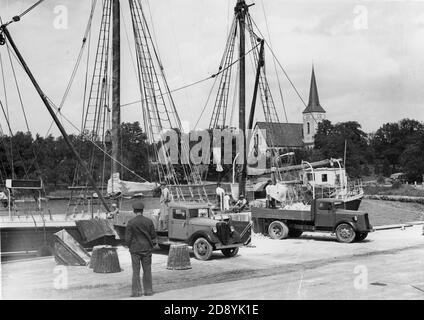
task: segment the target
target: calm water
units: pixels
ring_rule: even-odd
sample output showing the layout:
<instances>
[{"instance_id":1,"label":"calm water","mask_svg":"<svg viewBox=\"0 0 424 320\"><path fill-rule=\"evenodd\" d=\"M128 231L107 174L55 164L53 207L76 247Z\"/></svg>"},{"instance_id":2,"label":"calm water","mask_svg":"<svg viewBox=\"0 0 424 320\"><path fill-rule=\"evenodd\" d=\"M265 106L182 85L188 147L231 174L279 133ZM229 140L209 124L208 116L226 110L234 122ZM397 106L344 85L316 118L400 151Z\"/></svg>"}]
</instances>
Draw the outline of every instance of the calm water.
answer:
<instances>
[{"instance_id":1,"label":"calm water","mask_svg":"<svg viewBox=\"0 0 424 320\"><path fill-rule=\"evenodd\" d=\"M42 208L45 215L49 213L49 210L52 215L60 215L71 214L75 212L78 213L83 210L83 205L70 205L68 200L60 200L50 200L47 202L43 202ZM25 215L30 214L36 212L36 207L34 201L29 203L17 203L16 206L12 212L13 215ZM160 207L159 198L153 197L147 197L142 199L145 205L145 210L156 209ZM134 200L128 199L124 199L122 203L121 210L126 211L132 211L132 204ZM106 211L102 205L97 204L93 206L93 211L95 212L99 211L102 212ZM0 210L0 215L4 216L8 214L8 209L1 207ZM85 210L86 212L88 207L84 205Z\"/></svg>"}]
</instances>

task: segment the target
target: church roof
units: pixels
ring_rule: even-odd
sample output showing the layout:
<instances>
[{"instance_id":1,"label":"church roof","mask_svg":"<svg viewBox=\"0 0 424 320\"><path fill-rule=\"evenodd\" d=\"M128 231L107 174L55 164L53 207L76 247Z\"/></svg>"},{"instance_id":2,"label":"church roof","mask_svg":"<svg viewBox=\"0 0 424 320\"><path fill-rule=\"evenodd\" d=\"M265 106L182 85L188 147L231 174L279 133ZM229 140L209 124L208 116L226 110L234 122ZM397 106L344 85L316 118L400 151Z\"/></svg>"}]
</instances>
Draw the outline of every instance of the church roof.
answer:
<instances>
[{"instance_id":1,"label":"church roof","mask_svg":"<svg viewBox=\"0 0 424 320\"><path fill-rule=\"evenodd\" d=\"M303 124L299 123L280 123L276 122L272 123L266 122L257 122L256 125L260 130L266 130L266 142L269 147L303 147Z\"/></svg>"},{"instance_id":2,"label":"church roof","mask_svg":"<svg viewBox=\"0 0 424 320\"><path fill-rule=\"evenodd\" d=\"M304 113L310 113L314 112L325 113L325 111L321 106L319 100L318 92L317 87L314 70L314 68L312 68L312 72L311 79L309 95L309 101L307 106L303 112Z\"/></svg>"}]
</instances>

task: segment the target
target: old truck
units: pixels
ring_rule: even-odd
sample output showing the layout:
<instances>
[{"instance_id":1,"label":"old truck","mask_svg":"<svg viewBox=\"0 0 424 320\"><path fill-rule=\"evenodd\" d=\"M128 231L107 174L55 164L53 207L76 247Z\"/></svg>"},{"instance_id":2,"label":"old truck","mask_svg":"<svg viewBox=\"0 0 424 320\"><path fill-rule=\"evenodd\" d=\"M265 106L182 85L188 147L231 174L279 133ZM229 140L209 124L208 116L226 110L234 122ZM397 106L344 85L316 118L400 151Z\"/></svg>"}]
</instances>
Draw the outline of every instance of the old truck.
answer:
<instances>
[{"instance_id":1,"label":"old truck","mask_svg":"<svg viewBox=\"0 0 424 320\"><path fill-rule=\"evenodd\" d=\"M242 221L232 221L229 215L214 214L211 208L207 203L191 202L180 201L182 202L171 202L162 208L160 214L165 214L167 219L162 226L159 222L159 212L145 212L144 216L151 218L154 224L158 236L157 241L158 245L164 249L175 243L185 243L193 247L193 251L196 258L200 260L208 260L212 256L212 252L219 249L226 257L233 257L238 253L239 247L249 243L251 239L251 223ZM132 213L117 213L113 219L114 226L122 238L125 231L125 227L130 218L136 216Z\"/></svg>"},{"instance_id":2,"label":"old truck","mask_svg":"<svg viewBox=\"0 0 424 320\"><path fill-rule=\"evenodd\" d=\"M344 205L339 201L335 199L313 199L309 210L287 210L279 208L252 208L251 216L253 221L253 227L256 232L267 234L273 239L283 239L289 237L300 237L304 231L321 231L335 233L336 237L339 242L347 243L364 240L372 229L367 213L359 211L344 210L340 207Z\"/></svg>"}]
</instances>

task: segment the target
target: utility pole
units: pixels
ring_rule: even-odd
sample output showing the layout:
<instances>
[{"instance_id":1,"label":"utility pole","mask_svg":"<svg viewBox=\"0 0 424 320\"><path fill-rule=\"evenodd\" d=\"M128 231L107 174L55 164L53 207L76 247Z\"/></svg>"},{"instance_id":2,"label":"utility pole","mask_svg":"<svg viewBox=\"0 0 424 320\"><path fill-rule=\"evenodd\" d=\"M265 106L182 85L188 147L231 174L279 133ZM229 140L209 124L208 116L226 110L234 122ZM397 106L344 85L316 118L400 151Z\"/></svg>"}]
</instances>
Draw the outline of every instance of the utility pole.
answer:
<instances>
[{"instance_id":1,"label":"utility pole","mask_svg":"<svg viewBox=\"0 0 424 320\"><path fill-rule=\"evenodd\" d=\"M245 195L246 174L247 162L246 139L246 129L245 112L246 108L245 97L245 23L246 23L245 19L248 8L244 0L238 0L235 9L235 13L237 17L239 24L240 39L239 48L239 67L240 65L239 74L239 129L243 134L243 151L241 155L242 161L241 167L241 171L239 177L239 195Z\"/></svg>"},{"instance_id":2,"label":"utility pole","mask_svg":"<svg viewBox=\"0 0 424 320\"><path fill-rule=\"evenodd\" d=\"M79 164L84 170L89 181L93 189L97 194L107 212L110 212L109 208L103 196L97 187L95 182L90 173L87 167L79 155L69 138L64 128L60 122L58 118L46 96L40 87L17 47L6 26L4 24L0 29L6 37L8 41L25 71L30 79L33 85L40 97L53 119L61 133L63 137L65 142L73 153L77 160Z\"/></svg>"},{"instance_id":3,"label":"utility pole","mask_svg":"<svg viewBox=\"0 0 424 320\"><path fill-rule=\"evenodd\" d=\"M112 128L111 132L112 148L112 159L111 174L118 173L120 172L121 155L121 132L120 128L121 124L120 103L120 78L121 74L120 69L120 0L113 0L112 15L113 21L112 28L113 32L112 43Z\"/></svg>"}]
</instances>

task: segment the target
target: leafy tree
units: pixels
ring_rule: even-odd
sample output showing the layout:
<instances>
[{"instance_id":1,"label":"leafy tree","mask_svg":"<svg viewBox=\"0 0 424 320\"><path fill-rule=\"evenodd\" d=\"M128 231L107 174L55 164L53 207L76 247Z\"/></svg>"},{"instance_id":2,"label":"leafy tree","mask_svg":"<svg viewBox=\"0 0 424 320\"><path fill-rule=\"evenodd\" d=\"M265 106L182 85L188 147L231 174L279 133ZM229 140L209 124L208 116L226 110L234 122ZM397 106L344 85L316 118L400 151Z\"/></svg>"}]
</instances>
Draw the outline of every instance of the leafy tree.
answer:
<instances>
[{"instance_id":1,"label":"leafy tree","mask_svg":"<svg viewBox=\"0 0 424 320\"><path fill-rule=\"evenodd\" d=\"M367 134L361 130L361 125L355 121L343 122L333 125L330 120L325 120L319 123L317 132L315 136L315 148L323 158L344 158L345 143L346 141L346 166L350 175L354 177L359 177L367 171L366 166L371 157L368 146L367 138Z\"/></svg>"},{"instance_id":2,"label":"leafy tree","mask_svg":"<svg viewBox=\"0 0 424 320\"><path fill-rule=\"evenodd\" d=\"M396 123L386 123L375 132L370 140L370 144L375 156L375 163L377 170L387 176L394 172L404 171L408 176L411 181L421 181L423 171L422 163L423 155L422 150L424 150L422 142L424 138L424 124L418 121L411 119L404 119Z\"/></svg>"}]
</instances>

